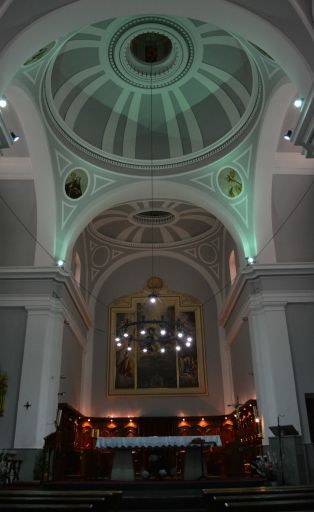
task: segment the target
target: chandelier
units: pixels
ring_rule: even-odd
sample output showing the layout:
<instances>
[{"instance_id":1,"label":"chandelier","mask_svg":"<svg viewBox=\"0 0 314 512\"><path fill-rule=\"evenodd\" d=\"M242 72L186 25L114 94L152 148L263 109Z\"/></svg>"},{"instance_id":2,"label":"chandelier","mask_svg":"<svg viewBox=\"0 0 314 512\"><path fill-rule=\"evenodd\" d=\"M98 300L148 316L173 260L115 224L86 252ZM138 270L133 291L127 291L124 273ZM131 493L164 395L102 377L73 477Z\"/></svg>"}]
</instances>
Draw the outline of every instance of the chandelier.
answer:
<instances>
[{"instance_id":1,"label":"chandelier","mask_svg":"<svg viewBox=\"0 0 314 512\"><path fill-rule=\"evenodd\" d=\"M115 338L116 348L120 349L123 345L129 352L136 346L141 352L146 353L158 350L159 352L164 353L171 348L179 352L184 347L190 347L193 341L193 334L180 318L169 319L162 316L156 319L157 311L150 313L151 318L143 316L135 321L127 320L116 329ZM145 223L151 225L151 277L147 283L150 290L147 300L150 305L156 305L161 299L156 290L160 287L161 279L154 276L154 227L164 222L164 213L154 209L154 186L153 163L153 75L158 73L158 66L160 62L165 60L171 50L171 41L165 36L160 36L152 31L139 35L131 42L130 49L134 56L146 66L147 72L146 76L150 74L150 169L151 191L150 210L141 214Z\"/></svg>"},{"instance_id":2,"label":"chandelier","mask_svg":"<svg viewBox=\"0 0 314 512\"><path fill-rule=\"evenodd\" d=\"M154 318L147 319L144 315L139 320L135 321L126 320L122 325L117 328L115 339L116 347L121 348L125 343L127 351L131 351L135 343L142 353L147 353L158 350L160 353L164 353L169 349L174 349L179 352L183 346L190 347L193 341L192 334L182 320L178 318L171 322L162 316L158 319Z\"/></svg>"}]
</instances>

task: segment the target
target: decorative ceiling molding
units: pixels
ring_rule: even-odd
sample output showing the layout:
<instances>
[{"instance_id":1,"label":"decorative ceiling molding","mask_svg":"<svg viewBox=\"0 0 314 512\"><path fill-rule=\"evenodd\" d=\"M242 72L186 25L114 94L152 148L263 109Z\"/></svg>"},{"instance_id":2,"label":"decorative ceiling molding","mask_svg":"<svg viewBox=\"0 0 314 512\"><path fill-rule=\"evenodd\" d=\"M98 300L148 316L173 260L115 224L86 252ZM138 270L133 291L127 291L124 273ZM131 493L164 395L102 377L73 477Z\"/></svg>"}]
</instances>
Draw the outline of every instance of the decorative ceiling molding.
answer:
<instances>
[{"instance_id":1,"label":"decorative ceiling molding","mask_svg":"<svg viewBox=\"0 0 314 512\"><path fill-rule=\"evenodd\" d=\"M77 205L73 205L65 202L66 201L62 201L62 210L61 229L63 230L65 226L68 222L69 220L72 216L74 212L77 208Z\"/></svg>"},{"instance_id":2,"label":"decorative ceiling molding","mask_svg":"<svg viewBox=\"0 0 314 512\"><path fill-rule=\"evenodd\" d=\"M93 187L91 193L92 196L101 190L102 190L107 187L116 183L116 181L105 177L98 174L94 174L93 177Z\"/></svg>"},{"instance_id":3,"label":"decorative ceiling molding","mask_svg":"<svg viewBox=\"0 0 314 512\"><path fill-rule=\"evenodd\" d=\"M232 161L232 163L238 166L243 172L247 179L249 178L252 162L252 154L253 148L251 144L250 146L243 151L237 158Z\"/></svg>"},{"instance_id":4,"label":"decorative ceiling molding","mask_svg":"<svg viewBox=\"0 0 314 512\"><path fill-rule=\"evenodd\" d=\"M248 199L246 195L244 198L239 201L236 202L231 204L231 206L236 212L241 219L247 228L248 226Z\"/></svg>"},{"instance_id":5,"label":"decorative ceiling molding","mask_svg":"<svg viewBox=\"0 0 314 512\"><path fill-rule=\"evenodd\" d=\"M59 174L60 177L68 170L70 166L73 166L73 163L60 152L56 149L55 152L57 163Z\"/></svg>"},{"instance_id":6,"label":"decorative ceiling molding","mask_svg":"<svg viewBox=\"0 0 314 512\"><path fill-rule=\"evenodd\" d=\"M214 183L214 172L210 172L206 174L197 178L192 178L190 181L194 182L200 185L204 188L206 188L210 190L211 192L215 192L216 191Z\"/></svg>"}]
</instances>

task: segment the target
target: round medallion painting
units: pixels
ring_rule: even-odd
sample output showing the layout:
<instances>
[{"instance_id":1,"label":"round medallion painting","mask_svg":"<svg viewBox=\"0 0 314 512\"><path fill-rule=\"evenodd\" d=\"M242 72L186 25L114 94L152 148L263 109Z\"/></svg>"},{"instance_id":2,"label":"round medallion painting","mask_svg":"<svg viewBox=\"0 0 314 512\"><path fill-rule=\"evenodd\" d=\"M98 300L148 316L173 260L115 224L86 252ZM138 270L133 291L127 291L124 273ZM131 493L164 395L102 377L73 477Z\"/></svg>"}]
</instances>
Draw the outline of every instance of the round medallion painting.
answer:
<instances>
[{"instance_id":1,"label":"round medallion painting","mask_svg":"<svg viewBox=\"0 0 314 512\"><path fill-rule=\"evenodd\" d=\"M229 198L234 198L240 195L243 189L243 184L242 179L239 173L235 169L228 167L221 170L218 177L218 183L221 190L223 194Z\"/></svg>"},{"instance_id":2,"label":"round medallion painting","mask_svg":"<svg viewBox=\"0 0 314 512\"><path fill-rule=\"evenodd\" d=\"M83 195L87 188L88 182L88 178L86 172L81 169L75 169L68 174L66 178L65 185L65 192L68 197L72 199L78 199Z\"/></svg>"},{"instance_id":3,"label":"round medallion painting","mask_svg":"<svg viewBox=\"0 0 314 512\"><path fill-rule=\"evenodd\" d=\"M44 56L55 46L55 42L52 42L46 46L41 48L38 50L30 57L25 61L23 65L26 66L33 64L38 61Z\"/></svg>"}]
</instances>

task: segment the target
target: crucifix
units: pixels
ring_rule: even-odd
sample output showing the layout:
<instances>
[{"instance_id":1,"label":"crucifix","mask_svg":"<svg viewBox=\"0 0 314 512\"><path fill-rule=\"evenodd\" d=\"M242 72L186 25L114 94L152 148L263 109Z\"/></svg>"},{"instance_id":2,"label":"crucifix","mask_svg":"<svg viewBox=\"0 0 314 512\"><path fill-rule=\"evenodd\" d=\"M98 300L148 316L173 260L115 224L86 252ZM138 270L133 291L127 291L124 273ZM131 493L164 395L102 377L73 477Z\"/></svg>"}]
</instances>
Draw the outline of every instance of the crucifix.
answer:
<instances>
[{"instance_id":1,"label":"crucifix","mask_svg":"<svg viewBox=\"0 0 314 512\"><path fill-rule=\"evenodd\" d=\"M24 406L26 409L26 410L30 409L28 408L31 407L31 404L27 401L24 405Z\"/></svg>"}]
</instances>

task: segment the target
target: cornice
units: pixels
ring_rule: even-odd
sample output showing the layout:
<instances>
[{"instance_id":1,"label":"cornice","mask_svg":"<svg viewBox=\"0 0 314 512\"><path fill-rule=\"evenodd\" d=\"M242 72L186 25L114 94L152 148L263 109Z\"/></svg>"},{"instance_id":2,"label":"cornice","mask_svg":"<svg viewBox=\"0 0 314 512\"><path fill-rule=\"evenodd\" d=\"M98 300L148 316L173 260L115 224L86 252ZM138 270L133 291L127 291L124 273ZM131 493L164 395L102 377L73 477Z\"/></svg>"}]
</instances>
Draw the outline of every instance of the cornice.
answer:
<instances>
[{"instance_id":1,"label":"cornice","mask_svg":"<svg viewBox=\"0 0 314 512\"><path fill-rule=\"evenodd\" d=\"M227 297L223 308L220 314L220 321L221 325L225 326L247 284L261 278L314 276L314 263L279 263L281 264L259 265L247 266L240 272L235 280L231 289ZM312 301L314 298L314 291L300 290L285 291L284 295L277 290L273 292L267 292L265 293L259 292L255 295L258 297L254 300L254 304L260 303L261 296L263 299L263 304L267 307L271 307L271 305L275 305L279 307L283 306L292 301L299 302Z\"/></svg>"},{"instance_id":2,"label":"cornice","mask_svg":"<svg viewBox=\"0 0 314 512\"><path fill-rule=\"evenodd\" d=\"M79 288L74 279L69 273L59 268L43 267L0 267L0 282L2 280L35 281L53 281L64 286L68 292L86 327L88 330L92 325L92 318L85 301L81 293ZM48 305L47 301L44 297L40 297L40 301L34 294L32 297L28 296L21 296L19 293L18 298L20 303L26 307L41 307L44 303L44 307ZM6 295L5 297L7 305L12 305L13 295L17 297L17 293L12 295ZM5 305L3 301L2 305Z\"/></svg>"}]
</instances>

